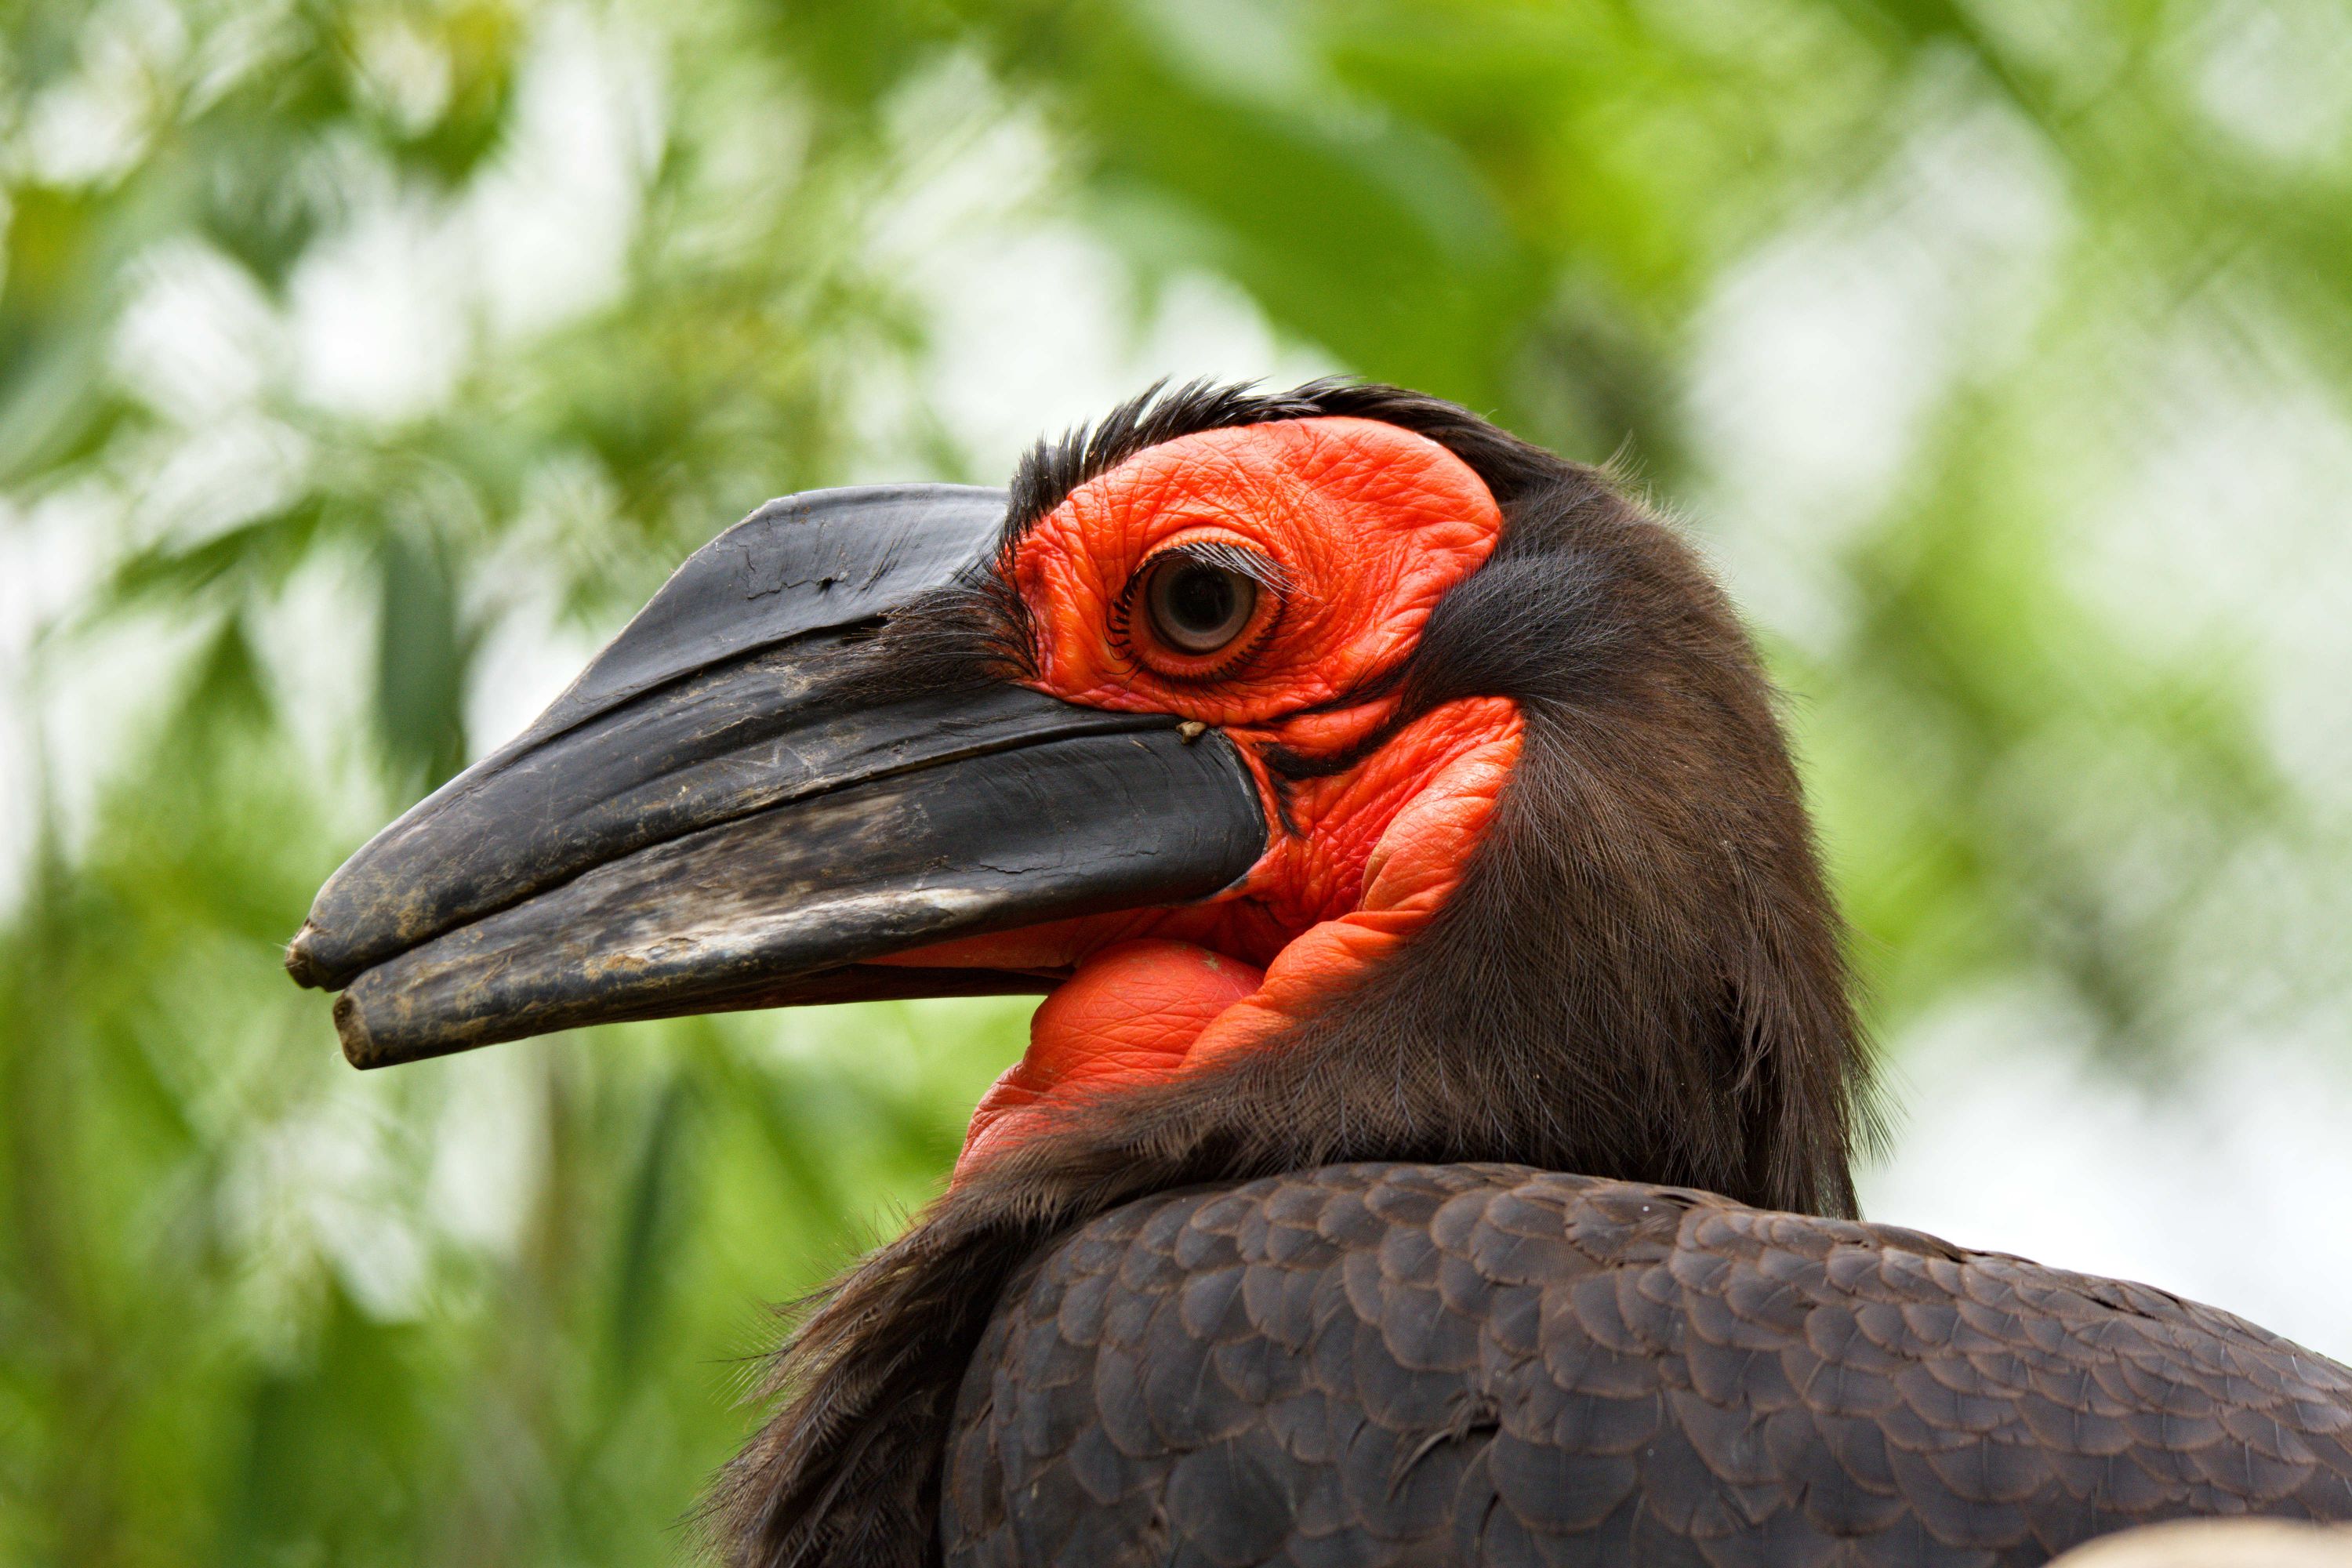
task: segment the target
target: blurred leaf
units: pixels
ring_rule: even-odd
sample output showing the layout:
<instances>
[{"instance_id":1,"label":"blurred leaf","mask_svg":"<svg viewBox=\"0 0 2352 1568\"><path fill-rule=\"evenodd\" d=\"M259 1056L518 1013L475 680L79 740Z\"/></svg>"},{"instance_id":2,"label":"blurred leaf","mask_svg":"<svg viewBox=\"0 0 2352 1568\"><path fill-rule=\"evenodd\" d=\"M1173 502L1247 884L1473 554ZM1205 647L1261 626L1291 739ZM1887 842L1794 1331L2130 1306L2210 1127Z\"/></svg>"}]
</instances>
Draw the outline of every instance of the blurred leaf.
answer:
<instances>
[{"instance_id":1,"label":"blurred leaf","mask_svg":"<svg viewBox=\"0 0 2352 1568\"><path fill-rule=\"evenodd\" d=\"M417 540L395 529L381 538L379 563L381 591L375 713L381 736L396 766L420 778L427 790L456 773L467 756L463 710L467 672L478 633L463 625L451 560L436 539Z\"/></svg>"},{"instance_id":2,"label":"blurred leaf","mask_svg":"<svg viewBox=\"0 0 2352 1568\"><path fill-rule=\"evenodd\" d=\"M684 1074L673 1075L653 1100L635 1170L628 1186L620 1239L612 1320L613 1368L615 1377L625 1384L637 1375L646 1340L660 1330L661 1285L670 1277L669 1264L691 1221L688 1197L681 1186L688 1180L694 1137L692 1092Z\"/></svg>"}]
</instances>

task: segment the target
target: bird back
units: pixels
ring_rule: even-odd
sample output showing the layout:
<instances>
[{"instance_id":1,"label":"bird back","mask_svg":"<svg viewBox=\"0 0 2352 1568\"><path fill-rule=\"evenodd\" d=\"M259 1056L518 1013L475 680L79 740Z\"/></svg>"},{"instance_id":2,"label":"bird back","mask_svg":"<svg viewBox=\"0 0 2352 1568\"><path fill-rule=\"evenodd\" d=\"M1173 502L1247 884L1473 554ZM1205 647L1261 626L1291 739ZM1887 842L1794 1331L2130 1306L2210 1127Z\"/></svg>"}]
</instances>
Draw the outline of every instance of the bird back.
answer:
<instances>
[{"instance_id":1,"label":"bird back","mask_svg":"<svg viewBox=\"0 0 2352 1568\"><path fill-rule=\"evenodd\" d=\"M1933 1564L2032 1564L2104 1531L2160 1519L2220 1513L2352 1520L2352 1373L2225 1313L2149 1289L1965 1250L1902 1228L1753 1209L1706 1193L1498 1165L1349 1164L1159 1195L1118 1208L1070 1234L1014 1279L963 1383L942 1479L943 1545L950 1564L1287 1563Z\"/></svg>"}]
</instances>

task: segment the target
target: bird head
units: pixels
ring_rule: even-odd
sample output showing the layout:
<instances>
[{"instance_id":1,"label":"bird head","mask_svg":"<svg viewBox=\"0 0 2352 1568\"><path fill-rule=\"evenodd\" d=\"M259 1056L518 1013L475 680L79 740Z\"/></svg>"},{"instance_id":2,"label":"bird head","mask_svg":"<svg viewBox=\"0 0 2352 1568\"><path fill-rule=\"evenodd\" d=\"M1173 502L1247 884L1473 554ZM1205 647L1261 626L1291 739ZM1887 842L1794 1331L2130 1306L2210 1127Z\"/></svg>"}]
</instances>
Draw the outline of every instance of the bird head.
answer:
<instances>
[{"instance_id":1,"label":"bird head","mask_svg":"<svg viewBox=\"0 0 2352 1568\"><path fill-rule=\"evenodd\" d=\"M1008 491L922 484L814 492L769 504L696 553L538 721L380 833L327 882L288 954L296 979L333 990L345 1055L367 1068L603 1021L853 999L1044 992L1028 1050L979 1106L957 1184L1145 1169L1165 1181L1349 1158L1500 1159L1698 1185L1789 1207L1843 1209L1860 1060L1838 937L1768 683L1727 604L1684 542L1590 468L1556 458L1445 403L1391 388L1322 383L1278 395L1202 385L1149 395L1029 457Z\"/></svg>"}]
</instances>

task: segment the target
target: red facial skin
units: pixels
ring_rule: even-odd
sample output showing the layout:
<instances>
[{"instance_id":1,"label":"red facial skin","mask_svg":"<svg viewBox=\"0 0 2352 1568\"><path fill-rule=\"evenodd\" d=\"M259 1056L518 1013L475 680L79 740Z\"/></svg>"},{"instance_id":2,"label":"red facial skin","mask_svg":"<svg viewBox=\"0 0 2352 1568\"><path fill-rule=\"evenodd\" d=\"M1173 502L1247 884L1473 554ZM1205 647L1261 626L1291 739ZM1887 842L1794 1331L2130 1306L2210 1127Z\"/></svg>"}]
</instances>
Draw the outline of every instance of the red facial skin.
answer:
<instances>
[{"instance_id":1,"label":"red facial skin","mask_svg":"<svg viewBox=\"0 0 2352 1568\"><path fill-rule=\"evenodd\" d=\"M1406 941L1449 896L1516 761L1522 730L1516 704L1501 698L1459 699L1421 716L1349 771L1290 785L1286 828L1263 755L1271 747L1328 758L1373 732L1393 713L1394 697L1343 703L1409 655L1438 598L1485 562L1500 533L1500 510L1473 470L1433 441L1381 422L1333 417L1228 428L1168 441L1079 487L1021 542L1008 570L1037 627L1038 689L1084 706L1176 714L1223 729L1258 778L1271 846L1241 886L1202 905L1129 911L941 944L897 956L897 963L1069 973L1034 1016L1030 1048L979 1104L958 1167L959 1178L1000 1149L1046 1131L1058 1105L1168 1075L1267 1039ZM1285 586L1264 593L1244 631L1218 654L1189 657L1157 641L1141 605L1120 605L1143 565L1170 546L1202 539L1244 547L1273 561Z\"/></svg>"}]
</instances>

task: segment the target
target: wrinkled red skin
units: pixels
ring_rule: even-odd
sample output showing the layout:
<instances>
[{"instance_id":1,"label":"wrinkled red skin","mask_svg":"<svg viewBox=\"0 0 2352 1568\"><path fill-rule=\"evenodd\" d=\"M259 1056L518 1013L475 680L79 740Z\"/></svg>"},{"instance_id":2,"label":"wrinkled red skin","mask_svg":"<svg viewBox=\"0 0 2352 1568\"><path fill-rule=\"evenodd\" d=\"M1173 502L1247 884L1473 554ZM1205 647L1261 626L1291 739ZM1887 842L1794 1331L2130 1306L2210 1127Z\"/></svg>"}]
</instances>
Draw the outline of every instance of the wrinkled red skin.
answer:
<instances>
[{"instance_id":1,"label":"wrinkled red skin","mask_svg":"<svg viewBox=\"0 0 2352 1568\"><path fill-rule=\"evenodd\" d=\"M1204 904L1058 922L908 952L893 962L1068 973L1034 1016L1030 1049L980 1101L958 1167L960 1176L998 1150L1046 1131L1057 1105L1157 1078L1270 1037L1409 938L1449 896L1517 759L1523 727L1515 704L1502 698L1462 699L1423 714L1350 770L1291 786L1286 829L1263 756L1274 745L1310 757L1334 755L1377 730L1393 712L1394 697L1309 712L1373 681L1409 654L1436 601L1485 562L1500 534L1500 512L1485 486L1459 458L1428 438L1378 422L1332 416L1211 431L1159 445L1078 488L1021 542L1008 569L1038 628L1038 689L1086 706L1175 714L1223 729L1255 773L1270 827L1270 847L1241 886ZM1190 659L1153 640L1140 611L1120 616L1121 594L1153 553L1196 538L1243 545L1273 558L1286 581L1228 651Z\"/></svg>"}]
</instances>

